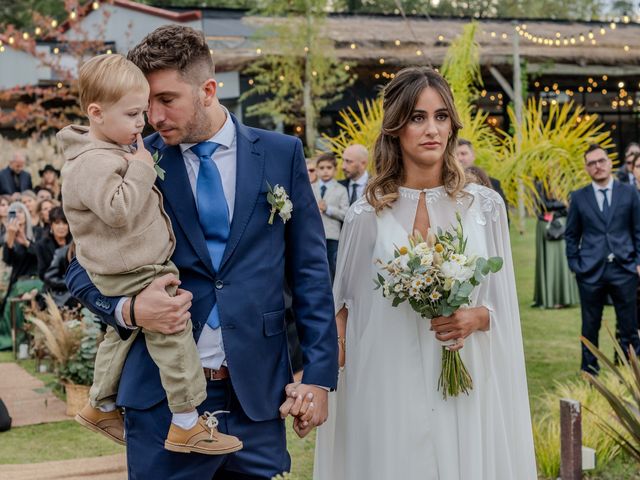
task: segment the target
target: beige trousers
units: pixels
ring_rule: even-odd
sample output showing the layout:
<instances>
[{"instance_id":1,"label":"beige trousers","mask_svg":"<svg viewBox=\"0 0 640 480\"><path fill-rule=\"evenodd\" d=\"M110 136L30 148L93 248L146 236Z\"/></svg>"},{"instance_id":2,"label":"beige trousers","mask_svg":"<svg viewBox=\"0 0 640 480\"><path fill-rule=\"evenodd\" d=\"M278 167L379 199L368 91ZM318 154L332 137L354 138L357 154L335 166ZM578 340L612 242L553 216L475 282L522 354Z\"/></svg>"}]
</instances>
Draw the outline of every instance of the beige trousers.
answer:
<instances>
[{"instance_id":1,"label":"beige trousers","mask_svg":"<svg viewBox=\"0 0 640 480\"><path fill-rule=\"evenodd\" d=\"M97 407L107 402L115 401L121 373L130 347L141 330L144 335L146 346L153 360L159 368L161 381L166 393L170 410L174 413L180 413L192 411L206 399L206 383L201 362L192 333L192 324L189 319L183 331L172 335L166 335L142 329L135 330L127 340L122 341L114 328L108 327L105 337L98 349L95 363L93 384L90 391L90 399L92 406ZM131 296L138 293L156 278L171 273L178 275L178 270L171 261L164 265L149 265L124 274L112 275L104 275L88 274L102 294L109 296ZM168 289L169 295L175 295L176 287Z\"/></svg>"}]
</instances>

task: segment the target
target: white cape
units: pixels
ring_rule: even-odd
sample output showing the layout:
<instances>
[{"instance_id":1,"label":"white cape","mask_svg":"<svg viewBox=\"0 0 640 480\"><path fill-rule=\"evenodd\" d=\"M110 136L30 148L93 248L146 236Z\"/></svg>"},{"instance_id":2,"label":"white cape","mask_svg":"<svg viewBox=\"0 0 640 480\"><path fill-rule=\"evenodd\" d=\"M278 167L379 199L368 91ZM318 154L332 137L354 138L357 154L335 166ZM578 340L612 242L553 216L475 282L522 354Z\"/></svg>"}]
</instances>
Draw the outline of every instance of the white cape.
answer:
<instances>
[{"instance_id":1,"label":"white cape","mask_svg":"<svg viewBox=\"0 0 640 480\"><path fill-rule=\"evenodd\" d=\"M318 429L314 469L314 480L537 480L520 322L506 213L503 200L492 190L472 183L458 198L450 198L442 187L424 190L431 225L446 230L456 225L455 213L460 211L465 234L468 238L467 253L485 257L500 256L505 260L502 270L489 276L474 292L474 306L485 305L491 312L490 331L471 333L460 353L472 377L474 386L470 394L444 400L437 387L441 366L441 345L429 329L429 321L419 317L406 302L395 308L374 287L373 280L379 270L376 259L387 261L393 257L394 246L408 245L408 235L412 230L421 191L401 188L400 199L378 216L364 198L356 202L347 213L341 237L334 291L337 312L344 304L349 310L346 338L346 366L340 374L337 392L330 393L329 420Z\"/></svg>"}]
</instances>

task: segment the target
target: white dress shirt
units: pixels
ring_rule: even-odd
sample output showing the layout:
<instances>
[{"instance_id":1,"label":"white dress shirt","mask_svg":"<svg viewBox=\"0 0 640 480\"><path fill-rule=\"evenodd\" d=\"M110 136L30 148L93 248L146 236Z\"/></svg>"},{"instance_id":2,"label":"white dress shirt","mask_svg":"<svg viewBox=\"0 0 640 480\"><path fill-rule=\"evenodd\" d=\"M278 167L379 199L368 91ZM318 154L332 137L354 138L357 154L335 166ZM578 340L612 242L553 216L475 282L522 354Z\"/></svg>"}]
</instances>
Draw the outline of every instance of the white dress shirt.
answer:
<instances>
[{"instance_id":1,"label":"white dress shirt","mask_svg":"<svg viewBox=\"0 0 640 480\"><path fill-rule=\"evenodd\" d=\"M355 180L350 180L348 186L348 192L349 198L351 198L353 186L355 183L356 187L356 198L360 198L364 195L367 184L369 180L369 175L366 170L359 179Z\"/></svg>"},{"instance_id":2,"label":"white dress shirt","mask_svg":"<svg viewBox=\"0 0 640 480\"><path fill-rule=\"evenodd\" d=\"M609 183L605 186L601 186L592 181L592 185L598 206L599 210L603 212L604 198L603 194L599 192L603 189L608 189L606 193L608 204L610 208L612 204L612 198L613 178L610 178Z\"/></svg>"},{"instance_id":3,"label":"white dress shirt","mask_svg":"<svg viewBox=\"0 0 640 480\"><path fill-rule=\"evenodd\" d=\"M227 110L223 107L227 119L223 126L214 136L207 140L220 145L213 154L213 160L220 173L224 193L228 208L230 222L234 212L236 183L237 159L236 128ZM214 329L205 324L198 341L197 346L203 367L218 369L225 363L224 347L220 328ZM195 200L196 194L197 178L201 161L190 149L195 143L180 144L180 145L192 192ZM128 328L124 321L122 314L122 307L128 297L123 297L119 301L115 311L116 320L119 325Z\"/></svg>"}]
</instances>

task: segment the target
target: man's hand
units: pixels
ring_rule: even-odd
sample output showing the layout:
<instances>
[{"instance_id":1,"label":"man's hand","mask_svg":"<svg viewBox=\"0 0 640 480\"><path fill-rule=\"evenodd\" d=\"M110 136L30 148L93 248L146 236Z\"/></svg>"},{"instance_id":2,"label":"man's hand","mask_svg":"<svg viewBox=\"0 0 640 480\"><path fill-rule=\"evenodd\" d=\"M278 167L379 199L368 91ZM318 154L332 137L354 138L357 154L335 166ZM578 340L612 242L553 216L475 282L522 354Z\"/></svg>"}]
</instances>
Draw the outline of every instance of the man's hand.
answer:
<instances>
[{"instance_id":1,"label":"man's hand","mask_svg":"<svg viewBox=\"0 0 640 480\"><path fill-rule=\"evenodd\" d=\"M325 201L321 199L321 200L318 201L318 205L319 209L322 213L326 212L327 208L327 205Z\"/></svg>"},{"instance_id":2,"label":"man's hand","mask_svg":"<svg viewBox=\"0 0 640 480\"><path fill-rule=\"evenodd\" d=\"M150 331L168 335L180 332L184 329L187 322L191 317L189 310L191 306L192 294L186 290L178 289L175 296L171 297L166 291L166 287L172 285L177 286L181 283L175 275L168 274L156 279L138 294L135 303L135 316L137 325ZM131 325L129 313L131 299L124 303L122 312L125 323Z\"/></svg>"},{"instance_id":3,"label":"man's hand","mask_svg":"<svg viewBox=\"0 0 640 480\"><path fill-rule=\"evenodd\" d=\"M137 144L136 147L136 153L132 154L127 153L122 156L129 162L136 160L142 161L150 165L150 166L154 166L155 163L152 156L148 150L146 150L142 137L140 133L138 133L136 139Z\"/></svg>"},{"instance_id":4,"label":"man's hand","mask_svg":"<svg viewBox=\"0 0 640 480\"><path fill-rule=\"evenodd\" d=\"M431 330L436 332L436 338L440 341L459 340L463 340L475 331L487 331L490 327L490 318L489 311L485 306L472 308L460 309L448 317L436 317L431 320ZM456 350L462 348L462 341L455 345L449 348Z\"/></svg>"},{"instance_id":5,"label":"man's hand","mask_svg":"<svg viewBox=\"0 0 640 480\"><path fill-rule=\"evenodd\" d=\"M637 265L636 267L638 275L640 276L640 265Z\"/></svg>"}]
</instances>

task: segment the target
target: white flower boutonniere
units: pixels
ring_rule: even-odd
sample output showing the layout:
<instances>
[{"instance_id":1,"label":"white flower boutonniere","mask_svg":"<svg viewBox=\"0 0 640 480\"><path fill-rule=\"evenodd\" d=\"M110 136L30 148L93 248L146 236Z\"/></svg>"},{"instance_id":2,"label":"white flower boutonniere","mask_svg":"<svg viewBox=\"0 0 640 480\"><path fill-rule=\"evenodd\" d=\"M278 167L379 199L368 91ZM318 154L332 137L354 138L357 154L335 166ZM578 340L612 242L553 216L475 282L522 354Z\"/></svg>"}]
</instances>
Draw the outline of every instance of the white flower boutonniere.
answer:
<instances>
[{"instance_id":1,"label":"white flower boutonniere","mask_svg":"<svg viewBox=\"0 0 640 480\"><path fill-rule=\"evenodd\" d=\"M290 201L287 193L283 187L277 184L273 187L267 182L268 189L267 198L268 202L271 206L270 216L268 222L271 226L273 222L275 214L278 213L283 222L286 223L291 217L293 206L292 202Z\"/></svg>"},{"instance_id":2,"label":"white flower boutonniere","mask_svg":"<svg viewBox=\"0 0 640 480\"><path fill-rule=\"evenodd\" d=\"M160 155L158 150L157 150L153 153L152 157L154 161L154 168L160 180L164 181L165 177L165 170L160 167L159 164L162 158L162 155Z\"/></svg>"}]
</instances>

